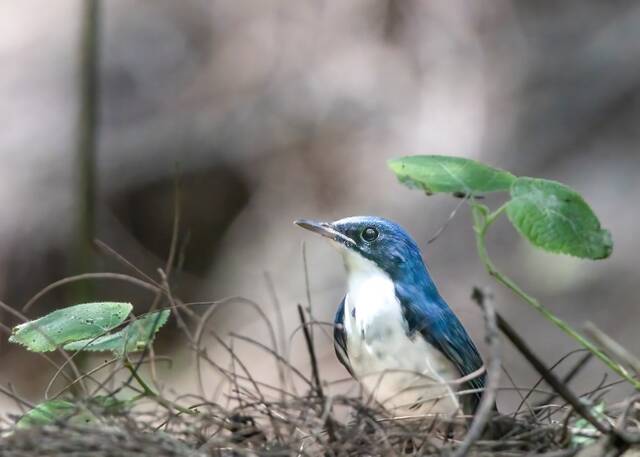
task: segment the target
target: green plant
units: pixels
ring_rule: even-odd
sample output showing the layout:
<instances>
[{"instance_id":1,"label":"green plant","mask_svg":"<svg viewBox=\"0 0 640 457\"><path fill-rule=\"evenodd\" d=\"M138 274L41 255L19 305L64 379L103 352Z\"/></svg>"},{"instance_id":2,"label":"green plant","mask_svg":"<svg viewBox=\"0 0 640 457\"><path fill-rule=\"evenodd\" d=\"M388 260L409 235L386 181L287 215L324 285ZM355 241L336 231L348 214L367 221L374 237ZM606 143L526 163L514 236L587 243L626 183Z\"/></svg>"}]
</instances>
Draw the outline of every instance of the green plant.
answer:
<instances>
[{"instance_id":1,"label":"green plant","mask_svg":"<svg viewBox=\"0 0 640 457\"><path fill-rule=\"evenodd\" d=\"M597 217L578 192L561 183L544 179L516 176L507 171L491 167L473 160L463 158L433 155L406 157L390 160L388 165L404 185L423 190L429 195L436 193L449 193L466 199L472 211L477 252L489 274L539 312L547 319L592 353L611 369L632 384L636 389L640 389L640 381L633 377L626 368L613 360L598 347L553 313L506 275L497 269L486 248L486 234L493 223L504 213L517 231L535 246L544 250L594 260L607 258L612 252L613 242L609 231L603 229ZM508 200L493 211L486 205L479 202L477 196L492 192L508 193Z\"/></svg>"},{"instance_id":2,"label":"green plant","mask_svg":"<svg viewBox=\"0 0 640 457\"><path fill-rule=\"evenodd\" d=\"M152 343L156 333L167 321L171 310L157 311L135 319L123 326L132 309L131 303L111 302L97 302L76 305L54 311L38 319L21 324L13 328L9 341L20 344L31 352L48 352L59 349L76 353L81 351L96 352L111 352L130 372L132 378L140 385L141 393L126 403L132 403L143 398L151 398L167 408L173 408L185 413L194 412L174 404L155 393L141 377L129 359L128 354L145 350ZM18 427L27 427L33 425L40 425L64 418L70 418L75 421L90 422L96 418L87 407L89 403L104 409L111 409L124 403L113 398L96 396L78 404L67 400L53 399L43 402L24 415L18 422Z\"/></svg>"}]
</instances>

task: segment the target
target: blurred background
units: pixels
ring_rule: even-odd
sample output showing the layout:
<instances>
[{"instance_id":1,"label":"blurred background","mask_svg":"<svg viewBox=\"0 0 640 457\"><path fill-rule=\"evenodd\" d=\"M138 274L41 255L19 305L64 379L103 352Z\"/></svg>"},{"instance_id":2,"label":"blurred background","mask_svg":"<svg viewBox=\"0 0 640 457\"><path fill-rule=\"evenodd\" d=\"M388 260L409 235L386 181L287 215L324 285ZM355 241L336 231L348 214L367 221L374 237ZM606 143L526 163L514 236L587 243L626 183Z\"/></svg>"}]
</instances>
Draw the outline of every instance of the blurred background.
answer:
<instances>
[{"instance_id":1,"label":"blurred background","mask_svg":"<svg viewBox=\"0 0 640 457\"><path fill-rule=\"evenodd\" d=\"M131 272L113 257L93 247L90 241L97 237L156 280L171 246L178 175L180 216L177 265L172 275L174 293L186 302L239 296L254 300L271 319L278 303L283 311L286 337L298 326L296 304L307 305L302 243L306 244L313 314L316 319L329 322L344 291L344 276L338 255L324 242L293 226L295 218L335 219L351 215L374 214L397 220L417 238L439 288L484 351L482 315L469 298L473 285L492 286L500 311L550 365L577 346L509 293L494 285L477 259L468 211L463 208L434 244L426 245L458 202L447 195L427 198L398 184L386 165L387 158L417 154L445 154L474 158L519 174L561 180L581 192L613 235L616 247L611 258L596 263L540 253L518 237L506 220L494 226L488 246L498 265L554 311L579 329L589 319L635 353L640 354L636 228L640 222L634 201L640 194L640 46L640 5L630 0L545 2L493 0L480 2L399 0L372 1L184 0L110 0L91 13L89 0L2 0L0 10L0 299L17 310L49 283L87 271ZM82 301L115 300L134 302L137 314L149 308L154 295L123 282L95 280L57 288L39 299L27 312L30 318ZM42 359L8 343L0 337L0 382L36 402L55 369ZM190 392L196 384L184 339L175 324L161 332L156 350L175 357L165 376L176 392ZM237 303L222 307L210 324L223 335L231 331L263 338L268 334L254 310ZM517 386L530 387L538 377L506 343L503 363ZM322 375L329 380L348 377L335 359L331 340L316 330ZM273 362L255 347L236 342L236 348L264 378L275 377ZM606 370L593 360L572 385L580 394L595 388L603 379ZM292 362L308 371L306 351L299 332L290 339ZM520 401L515 391L504 391L499 402L507 411ZM3 310L0 321L9 327L20 320ZM16 404L2 398L2 411L14 411ZM563 374L576 362L575 357L558 368ZM205 380L213 388L216 376L212 371Z\"/></svg>"}]
</instances>

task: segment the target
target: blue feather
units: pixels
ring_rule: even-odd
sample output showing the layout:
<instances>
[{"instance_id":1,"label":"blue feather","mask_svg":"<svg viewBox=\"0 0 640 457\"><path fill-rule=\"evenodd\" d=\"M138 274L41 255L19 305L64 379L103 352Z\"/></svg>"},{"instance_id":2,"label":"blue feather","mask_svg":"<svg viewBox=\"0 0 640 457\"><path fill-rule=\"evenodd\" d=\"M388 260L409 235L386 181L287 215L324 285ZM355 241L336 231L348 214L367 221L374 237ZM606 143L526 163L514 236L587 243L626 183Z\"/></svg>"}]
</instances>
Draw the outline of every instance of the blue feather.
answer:
<instances>
[{"instance_id":1,"label":"blue feather","mask_svg":"<svg viewBox=\"0 0 640 457\"><path fill-rule=\"evenodd\" d=\"M407 323L408 331L410 336L420 334L427 342L440 351L451 361L458 370L461 376L465 376L481 368L483 362L475 346L457 317L439 295L433 296L428 298L409 287L396 284L396 293L401 304L402 310ZM466 396L461 400L469 406L470 411L475 411L485 386L485 373L463 384L463 390L479 390Z\"/></svg>"},{"instance_id":2,"label":"blue feather","mask_svg":"<svg viewBox=\"0 0 640 457\"><path fill-rule=\"evenodd\" d=\"M354 375L351 368L349 361L347 349L347 336L344 327L344 313L345 301L344 297L337 309L334 321L334 348L337 358L352 376Z\"/></svg>"}]
</instances>

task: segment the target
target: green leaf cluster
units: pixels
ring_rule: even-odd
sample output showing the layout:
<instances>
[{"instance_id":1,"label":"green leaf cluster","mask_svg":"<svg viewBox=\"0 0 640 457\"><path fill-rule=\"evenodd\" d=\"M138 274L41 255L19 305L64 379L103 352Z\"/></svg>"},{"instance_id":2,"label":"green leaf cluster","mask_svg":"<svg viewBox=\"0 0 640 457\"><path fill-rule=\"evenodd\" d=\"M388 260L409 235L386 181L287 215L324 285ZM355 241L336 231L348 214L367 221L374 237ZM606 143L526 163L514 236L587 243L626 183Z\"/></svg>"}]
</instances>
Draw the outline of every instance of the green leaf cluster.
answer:
<instances>
[{"instance_id":1,"label":"green leaf cluster","mask_svg":"<svg viewBox=\"0 0 640 457\"><path fill-rule=\"evenodd\" d=\"M144 350L153 340L156 333L167 321L170 315L170 309L154 312L133 320L118 330L114 330L126 321L132 309L131 303L111 302L96 302L72 306L54 311L38 319L14 327L9 341L23 345L29 350L35 352L46 352L61 348L68 351L109 351L122 358L128 353ZM36 406L20 418L16 425L17 429L44 425L57 421L64 420L76 424L93 422L98 419L92 411L95 407L103 414L111 414L130 405L132 401L123 401L110 397L98 397L89 398L86 404L77 404L61 399L48 400ZM133 375L139 380L148 396L156 396L131 367Z\"/></svg>"},{"instance_id":2,"label":"green leaf cluster","mask_svg":"<svg viewBox=\"0 0 640 457\"><path fill-rule=\"evenodd\" d=\"M8 341L20 344L34 352L49 352L68 342L98 336L120 325L127 317L132 309L131 303L107 302L100 303L88 303L72 306L54 311L41 318L18 325L13 330Z\"/></svg>"},{"instance_id":3,"label":"green leaf cluster","mask_svg":"<svg viewBox=\"0 0 640 457\"><path fill-rule=\"evenodd\" d=\"M68 351L110 351L122 358L126 353L141 351L152 342L156 332L168 321L170 310L158 311L137 319L117 331L111 332L126 320L132 309L131 303L111 302L97 302L72 306L54 311L38 319L14 327L9 341L23 345L29 350L35 352L45 352L52 351L60 347Z\"/></svg>"},{"instance_id":4,"label":"green leaf cluster","mask_svg":"<svg viewBox=\"0 0 640 457\"><path fill-rule=\"evenodd\" d=\"M610 232L602 227L597 217L591 208L576 191L561 183L543 179L524 177L517 177L507 171L496 168L465 158L434 155L404 157L389 161L389 166L403 184L424 190L429 194L436 193L449 193L473 198L485 193L494 192L508 192L510 197L504 208L508 218L517 231L535 246L550 252L561 253L588 259L601 259L610 256L613 248L613 242Z\"/></svg>"},{"instance_id":5,"label":"green leaf cluster","mask_svg":"<svg viewBox=\"0 0 640 457\"><path fill-rule=\"evenodd\" d=\"M117 332L95 338L89 338L76 341L64 345L64 349L68 351L90 351L94 352L105 351L110 351L119 357L127 353L141 351L153 340L155 334L167 321L170 314L170 310L163 310L163 311L152 313L131 323L121 330Z\"/></svg>"},{"instance_id":6,"label":"green leaf cluster","mask_svg":"<svg viewBox=\"0 0 640 457\"><path fill-rule=\"evenodd\" d=\"M63 421L79 425L95 422L99 419L95 413L102 415L116 415L121 413L132 405L132 400L122 400L109 396L97 396L92 398L88 399L86 403L80 404L65 400L55 399L42 402L24 414L16 423L16 428L21 429L46 425L59 421Z\"/></svg>"},{"instance_id":7,"label":"green leaf cluster","mask_svg":"<svg viewBox=\"0 0 640 457\"><path fill-rule=\"evenodd\" d=\"M37 426L43 426L54 422L68 419L77 424L92 422L95 418L89 411L78 406L66 400L49 400L38 405L23 415L16 424L16 428L21 429Z\"/></svg>"},{"instance_id":8,"label":"green leaf cluster","mask_svg":"<svg viewBox=\"0 0 640 457\"><path fill-rule=\"evenodd\" d=\"M432 155L405 157L389 161L389 165L402 183L425 190L429 193L449 193L467 198L472 211L474 229L478 254L487 271L502 285L510 290L557 327L594 355L609 368L640 391L640 381L631 375L623 365L613 359L598 346L557 316L532 296L527 293L513 280L498 270L488 254L485 241L488 229L502 213L506 213L508 219L519 233L535 246L549 252L560 253L588 259L603 259L611 255L613 244L610 232L602 228L599 220L593 211L578 192L559 182L529 177L517 177L510 173L469 159ZM488 192L508 192L508 200L496 210L492 212L489 207L477 201L479 195Z\"/></svg>"}]
</instances>

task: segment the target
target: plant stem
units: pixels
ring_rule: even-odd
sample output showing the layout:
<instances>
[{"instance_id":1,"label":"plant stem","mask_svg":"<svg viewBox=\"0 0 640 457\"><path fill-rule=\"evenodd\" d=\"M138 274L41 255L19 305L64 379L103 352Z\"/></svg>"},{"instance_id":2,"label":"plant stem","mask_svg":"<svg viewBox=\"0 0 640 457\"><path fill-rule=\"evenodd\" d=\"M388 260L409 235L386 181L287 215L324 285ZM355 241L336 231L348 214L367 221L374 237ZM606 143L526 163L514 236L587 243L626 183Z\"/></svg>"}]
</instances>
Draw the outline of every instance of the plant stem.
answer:
<instances>
[{"instance_id":1,"label":"plant stem","mask_svg":"<svg viewBox=\"0 0 640 457\"><path fill-rule=\"evenodd\" d=\"M125 355L124 362L124 366L128 369L135 380L136 380L143 390L144 396L155 396L155 393L142 378L137 372L137 371L128 358Z\"/></svg>"},{"instance_id":2,"label":"plant stem","mask_svg":"<svg viewBox=\"0 0 640 457\"><path fill-rule=\"evenodd\" d=\"M597 357L609 368L633 385L636 389L640 390L640 381L632 377L627 370L612 360L595 345L575 330L567 323L558 317L536 299L525 292L510 278L498 271L488 254L485 241L487 230L495 220L505 209L507 205L503 205L491 214L486 206L471 202L477 251L480 258L489 274L495 278L497 282L509 289L535 309L547 319Z\"/></svg>"},{"instance_id":3,"label":"plant stem","mask_svg":"<svg viewBox=\"0 0 640 457\"><path fill-rule=\"evenodd\" d=\"M133 377L139 384L143 391L140 398L145 397L151 398L158 402L159 404L168 409L174 408L182 413L193 415L197 414L197 412L183 407L173 402L166 399L153 391L153 390L142 378L137 372L136 368L131 363L125 355L124 361L124 365L130 372Z\"/></svg>"}]
</instances>

